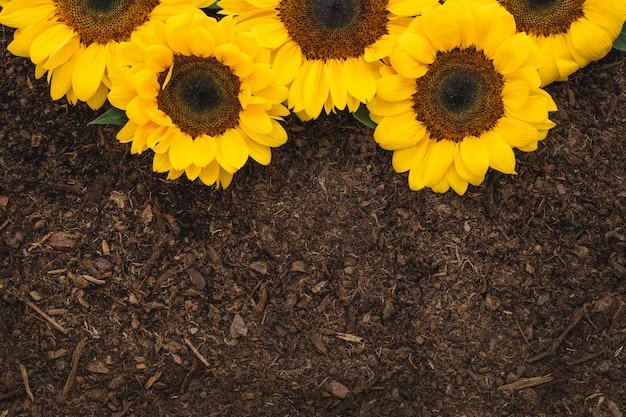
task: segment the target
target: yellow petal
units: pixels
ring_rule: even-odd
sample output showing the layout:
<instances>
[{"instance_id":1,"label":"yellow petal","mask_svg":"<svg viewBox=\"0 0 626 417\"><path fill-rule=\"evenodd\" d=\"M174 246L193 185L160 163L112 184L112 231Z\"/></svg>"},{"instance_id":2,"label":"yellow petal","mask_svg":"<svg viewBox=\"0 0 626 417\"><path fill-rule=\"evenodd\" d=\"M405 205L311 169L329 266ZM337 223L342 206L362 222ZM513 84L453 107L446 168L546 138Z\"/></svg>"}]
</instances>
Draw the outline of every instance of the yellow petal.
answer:
<instances>
[{"instance_id":1,"label":"yellow petal","mask_svg":"<svg viewBox=\"0 0 626 417\"><path fill-rule=\"evenodd\" d=\"M218 178L220 171L220 164L215 160L207 166L202 169L199 175L200 180L206 185L209 186L214 185Z\"/></svg>"},{"instance_id":2,"label":"yellow petal","mask_svg":"<svg viewBox=\"0 0 626 417\"><path fill-rule=\"evenodd\" d=\"M418 78L424 75L428 70L428 66L418 61L409 55L405 50L397 49L390 57L390 62L394 69L402 76L411 79Z\"/></svg>"},{"instance_id":3,"label":"yellow petal","mask_svg":"<svg viewBox=\"0 0 626 417\"><path fill-rule=\"evenodd\" d=\"M194 181L198 177L201 172L202 168L199 167L193 164L189 166L184 170L187 177L190 181Z\"/></svg>"},{"instance_id":4,"label":"yellow petal","mask_svg":"<svg viewBox=\"0 0 626 417\"><path fill-rule=\"evenodd\" d=\"M404 149L398 150L393 152L392 165L396 172L401 173L411 170L418 165L422 164L428 149L433 142L429 140L420 141L417 145Z\"/></svg>"},{"instance_id":5,"label":"yellow petal","mask_svg":"<svg viewBox=\"0 0 626 417\"><path fill-rule=\"evenodd\" d=\"M367 107L370 112L376 115L381 116L389 116L398 114L410 111L412 111L412 102L408 100L400 101L394 101L392 102L384 100L378 96L374 96L367 104Z\"/></svg>"},{"instance_id":6,"label":"yellow petal","mask_svg":"<svg viewBox=\"0 0 626 417\"><path fill-rule=\"evenodd\" d=\"M231 172L233 172L241 168L245 163L249 156L249 152L248 147L240 133L235 129L228 129L222 136L216 157L224 161L219 161L223 168Z\"/></svg>"},{"instance_id":7,"label":"yellow petal","mask_svg":"<svg viewBox=\"0 0 626 417\"><path fill-rule=\"evenodd\" d=\"M457 144L455 142L448 140L441 140L436 142L430 147L429 152L426 156L424 164L424 182L427 187L432 187L441 181L447 170L453 162L455 150Z\"/></svg>"},{"instance_id":8,"label":"yellow petal","mask_svg":"<svg viewBox=\"0 0 626 417\"><path fill-rule=\"evenodd\" d=\"M187 134L180 132L176 137L169 149L169 157L173 168L177 170L183 170L192 163L194 156L194 150L193 139Z\"/></svg>"},{"instance_id":9,"label":"yellow petal","mask_svg":"<svg viewBox=\"0 0 626 417\"><path fill-rule=\"evenodd\" d=\"M260 164L263 165L268 165L271 161L271 151L269 147L262 145L255 141L248 139L244 138L247 145L250 157Z\"/></svg>"},{"instance_id":10,"label":"yellow petal","mask_svg":"<svg viewBox=\"0 0 626 417\"><path fill-rule=\"evenodd\" d=\"M344 80L347 87L348 93L361 102L365 103L371 99L374 95L377 87L376 80L378 77L377 65L374 63L365 63L363 60L354 58L347 58L344 63Z\"/></svg>"},{"instance_id":11,"label":"yellow petal","mask_svg":"<svg viewBox=\"0 0 626 417\"><path fill-rule=\"evenodd\" d=\"M454 167L455 166L451 166L445 174L445 178L451 188L459 195L464 195L467 190L468 186L468 181L461 178Z\"/></svg>"},{"instance_id":12,"label":"yellow petal","mask_svg":"<svg viewBox=\"0 0 626 417\"><path fill-rule=\"evenodd\" d=\"M94 43L88 46L85 50L79 57L73 74L72 83L73 89L79 100L86 101L95 94L101 84L106 66L106 55L104 45Z\"/></svg>"},{"instance_id":13,"label":"yellow petal","mask_svg":"<svg viewBox=\"0 0 626 417\"><path fill-rule=\"evenodd\" d=\"M301 66L303 58L299 47L294 42L289 41L279 49L274 60L273 67L277 69L276 75L279 82L285 85L287 85L292 82L298 70Z\"/></svg>"},{"instance_id":14,"label":"yellow petal","mask_svg":"<svg viewBox=\"0 0 626 417\"><path fill-rule=\"evenodd\" d=\"M171 163L169 157L167 153L161 154L154 154L153 163L153 171L158 173L167 172L172 168Z\"/></svg>"},{"instance_id":15,"label":"yellow petal","mask_svg":"<svg viewBox=\"0 0 626 417\"><path fill-rule=\"evenodd\" d=\"M467 167L469 171L475 175L484 176L489 166L490 157L489 156L488 149L483 140L475 137L465 137L460 144L460 154L466 167Z\"/></svg>"},{"instance_id":16,"label":"yellow petal","mask_svg":"<svg viewBox=\"0 0 626 417\"><path fill-rule=\"evenodd\" d=\"M506 174L516 174L515 168L516 162L514 153L511 147L504 140L500 135L495 132L491 131L482 134L481 138L484 142L488 150L490 162L489 163L492 168Z\"/></svg>"},{"instance_id":17,"label":"yellow petal","mask_svg":"<svg viewBox=\"0 0 626 417\"><path fill-rule=\"evenodd\" d=\"M56 14L56 5L51 1L18 1L14 0L8 2L3 8L0 14L0 24L14 28L24 27L41 22L50 20Z\"/></svg>"},{"instance_id":18,"label":"yellow petal","mask_svg":"<svg viewBox=\"0 0 626 417\"><path fill-rule=\"evenodd\" d=\"M249 105L247 109L241 112L239 116L240 120L240 124L244 125L248 129L262 134L266 134L272 131L273 127L271 120L266 112L261 108L257 107L253 105Z\"/></svg>"},{"instance_id":19,"label":"yellow petal","mask_svg":"<svg viewBox=\"0 0 626 417\"><path fill-rule=\"evenodd\" d=\"M22 57L29 57L32 44L37 37L48 29L57 25L57 22L42 22L36 25L29 26L23 29L17 29L14 34L14 38L7 47L7 50L14 55Z\"/></svg>"},{"instance_id":20,"label":"yellow petal","mask_svg":"<svg viewBox=\"0 0 626 417\"><path fill-rule=\"evenodd\" d=\"M570 44L570 50L575 58L577 63L582 67L591 61L595 61L601 59L611 50L613 42L613 37L605 30L586 18L581 18L571 24L569 31L568 43Z\"/></svg>"},{"instance_id":21,"label":"yellow petal","mask_svg":"<svg viewBox=\"0 0 626 417\"><path fill-rule=\"evenodd\" d=\"M397 75L391 75L382 77L377 80L377 95L384 100L392 102L397 101L410 100L413 95L416 91L416 85L414 80Z\"/></svg>"},{"instance_id":22,"label":"yellow petal","mask_svg":"<svg viewBox=\"0 0 626 417\"><path fill-rule=\"evenodd\" d=\"M536 144L539 135L536 128L529 124L514 118L508 117L502 117L498 122L494 130L512 147L522 148L534 143L536 147Z\"/></svg>"},{"instance_id":23,"label":"yellow petal","mask_svg":"<svg viewBox=\"0 0 626 417\"><path fill-rule=\"evenodd\" d=\"M199 167L203 167L207 166L210 162L214 160L217 150L217 143L214 137L206 135L200 135L194 139L193 143L194 151L193 164Z\"/></svg>"},{"instance_id":24,"label":"yellow petal","mask_svg":"<svg viewBox=\"0 0 626 417\"><path fill-rule=\"evenodd\" d=\"M122 143L126 143L131 142L134 136L135 132L137 128L137 125L131 121L128 121L120 130L116 135L116 139Z\"/></svg>"},{"instance_id":25,"label":"yellow petal","mask_svg":"<svg viewBox=\"0 0 626 417\"><path fill-rule=\"evenodd\" d=\"M420 63L425 64L431 64L434 60L437 52L430 41L426 38L416 33L405 33L397 38L398 44L407 54Z\"/></svg>"},{"instance_id":26,"label":"yellow petal","mask_svg":"<svg viewBox=\"0 0 626 417\"><path fill-rule=\"evenodd\" d=\"M30 56L33 63L39 64L50 57L56 51L61 48L73 38L77 38L77 35L68 27L61 24L57 24L42 32L32 43L30 50Z\"/></svg>"},{"instance_id":27,"label":"yellow petal","mask_svg":"<svg viewBox=\"0 0 626 417\"><path fill-rule=\"evenodd\" d=\"M326 66L325 70L328 78L330 96L335 106L339 109L345 109L347 102L347 96L348 90L347 86L346 73L341 62L336 59L331 59L326 62Z\"/></svg>"},{"instance_id":28,"label":"yellow petal","mask_svg":"<svg viewBox=\"0 0 626 417\"><path fill-rule=\"evenodd\" d=\"M171 67L173 60L173 53L171 49L163 45L151 45L145 48L145 66L151 71L158 73L163 72L167 68Z\"/></svg>"},{"instance_id":29,"label":"yellow petal","mask_svg":"<svg viewBox=\"0 0 626 417\"><path fill-rule=\"evenodd\" d=\"M390 150L396 150L410 147L415 145L420 141L427 137L427 133L426 128L422 124L415 120L414 113L410 111L396 115L383 118L374 131L374 137L376 141L383 149Z\"/></svg>"},{"instance_id":30,"label":"yellow petal","mask_svg":"<svg viewBox=\"0 0 626 417\"><path fill-rule=\"evenodd\" d=\"M72 74L73 74L76 61L76 57L73 57L63 65L55 69L53 72L50 84L50 92L52 100L57 100L67 94L72 85Z\"/></svg>"},{"instance_id":31,"label":"yellow petal","mask_svg":"<svg viewBox=\"0 0 626 417\"><path fill-rule=\"evenodd\" d=\"M506 75L524 66L530 66L538 69L542 61L537 47L525 33L518 33L503 41L497 49L493 59L494 65L499 72Z\"/></svg>"},{"instance_id":32,"label":"yellow petal","mask_svg":"<svg viewBox=\"0 0 626 417\"><path fill-rule=\"evenodd\" d=\"M456 19L452 16L452 12L447 10L445 11L441 8L433 8L431 9L426 9L422 15L423 28L434 48L439 51L449 51L460 45L461 35L460 28Z\"/></svg>"}]
</instances>

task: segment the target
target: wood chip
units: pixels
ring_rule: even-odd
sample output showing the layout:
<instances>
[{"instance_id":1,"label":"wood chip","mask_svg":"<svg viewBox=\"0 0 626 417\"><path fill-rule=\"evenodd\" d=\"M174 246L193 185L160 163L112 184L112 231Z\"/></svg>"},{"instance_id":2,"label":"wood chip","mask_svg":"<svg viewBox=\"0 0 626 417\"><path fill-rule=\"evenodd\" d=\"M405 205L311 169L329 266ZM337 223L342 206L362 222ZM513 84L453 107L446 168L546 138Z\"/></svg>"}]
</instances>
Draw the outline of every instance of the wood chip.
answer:
<instances>
[{"instance_id":1,"label":"wood chip","mask_svg":"<svg viewBox=\"0 0 626 417\"><path fill-rule=\"evenodd\" d=\"M361 337L350 334L336 332L335 335L337 337L344 340L357 343L361 343L364 339Z\"/></svg>"},{"instance_id":2,"label":"wood chip","mask_svg":"<svg viewBox=\"0 0 626 417\"><path fill-rule=\"evenodd\" d=\"M327 349L325 345L322 340L321 336L316 333L312 333L309 338L315 349L320 353L326 355L327 353Z\"/></svg>"},{"instance_id":3,"label":"wood chip","mask_svg":"<svg viewBox=\"0 0 626 417\"><path fill-rule=\"evenodd\" d=\"M62 396L66 397L70 390L75 380L78 365L82 351L86 345L88 340L87 338L83 338L77 345L72 357L70 374L69 375L62 392Z\"/></svg>"},{"instance_id":4,"label":"wood chip","mask_svg":"<svg viewBox=\"0 0 626 417\"><path fill-rule=\"evenodd\" d=\"M141 219L144 224L147 225L151 223L153 219L153 212L150 204L148 204L142 212L141 215Z\"/></svg>"},{"instance_id":5,"label":"wood chip","mask_svg":"<svg viewBox=\"0 0 626 417\"><path fill-rule=\"evenodd\" d=\"M268 272L268 268L267 263L266 263L262 261L254 261L256 262L252 262L249 266L250 269L262 275L266 275Z\"/></svg>"},{"instance_id":6,"label":"wood chip","mask_svg":"<svg viewBox=\"0 0 626 417\"><path fill-rule=\"evenodd\" d=\"M53 248L61 250L65 250L70 249L75 246L76 242L63 232L55 232L50 236L48 244Z\"/></svg>"},{"instance_id":7,"label":"wood chip","mask_svg":"<svg viewBox=\"0 0 626 417\"><path fill-rule=\"evenodd\" d=\"M149 378L144 386L145 389L147 390L151 388L157 380L161 377L162 373L162 371L159 371Z\"/></svg>"},{"instance_id":8,"label":"wood chip","mask_svg":"<svg viewBox=\"0 0 626 417\"><path fill-rule=\"evenodd\" d=\"M20 294L13 290L14 291L9 291L10 293L18 298L26 304L45 319L56 329L67 335L70 331L62 326L51 317L43 311L33 303L24 297L23 298Z\"/></svg>"},{"instance_id":9,"label":"wood chip","mask_svg":"<svg viewBox=\"0 0 626 417\"><path fill-rule=\"evenodd\" d=\"M53 351L48 351L47 354L48 359L54 360L55 359L66 356L68 353L67 349L63 348L60 348L60 349Z\"/></svg>"},{"instance_id":10,"label":"wood chip","mask_svg":"<svg viewBox=\"0 0 626 417\"><path fill-rule=\"evenodd\" d=\"M550 375L545 375L545 376L525 378L521 378L514 382L500 386L496 390L503 391L507 390L509 391L520 390L544 384L549 382L553 380L553 377Z\"/></svg>"},{"instance_id":11,"label":"wood chip","mask_svg":"<svg viewBox=\"0 0 626 417\"><path fill-rule=\"evenodd\" d=\"M623 417L623 414L619 409L615 402L612 401L607 399L607 406L613 417Z\"/></svg>"},{"instance_id":12,"label":"wood chip","mask_svg":"<svg viewBox=\"0 0 626 417\"><path fill-rule=\"evenodd\" d=\"M187 273L190 278L191 281L194 286L201 290L205 288L206 286L206 281L202 274L194 268L188 268L185 272Z\"/></svg>"},{"instance_id":13,"label":"wood chip","mask_svg":"<svg viewBox=\"0 0 626 417\"><path fill-rule=\"evenodd\" d=\"M192 343L189 339L185 338L184 340L186 344L187 344L194 354L206 367L210 367L210 363L208 361L198 350Z\"/></svg>"},{"instance_id":14,"label":"wood chip","mask_svg":"<svg viewBox=\"0 0 626 417\"><path fill-rule=\"evenodd\" d=\"M24 383L25 389L26 392L32 403L33 401L34 403L34 397L29 385L29 379L27 371L24 365L18 362L18 366Z\"/></svg>"},{"instance_id":15,"label":"wood chip","mask_svg":"<svg viewBox=\"0 0 626 417\"><path fill-rule=\"evenodd\" d=\"M266 225L261 225L260 228L259 234L262 244L263 249L270 255L278 259L282 258L282 250L276 240L270 228Z\"/></svg>"},{"instance_id":16,"label":"wood chip","mask_svg":"<svg viewBox=\"0 0 626 417\"><path fill-rule=\"evenodd\" d=\"M110 371L105 365L102 361L95 360L86 364L85 369L90 372L95 373L104 374L108 374Z\"/></svg>"},{"instance_id":17,"label":"wood chip","mask_svg":"<svg viewBox=\"0 0 626 417\"><path fill-rule=\"evenodd\" d=\"M306 271L306 266L304 262L302 261L293 261L291 264L291 271L294 272L300 272L305 273Z\"/></svg>"}]
</instances>

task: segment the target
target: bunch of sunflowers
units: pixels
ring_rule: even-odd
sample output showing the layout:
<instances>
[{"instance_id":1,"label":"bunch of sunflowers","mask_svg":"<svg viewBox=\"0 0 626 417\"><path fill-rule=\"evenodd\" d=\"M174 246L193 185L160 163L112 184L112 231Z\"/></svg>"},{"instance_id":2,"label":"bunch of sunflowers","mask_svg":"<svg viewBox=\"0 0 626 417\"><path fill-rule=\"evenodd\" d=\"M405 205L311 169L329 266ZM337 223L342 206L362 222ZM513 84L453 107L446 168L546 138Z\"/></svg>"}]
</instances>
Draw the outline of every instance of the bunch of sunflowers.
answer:
<instances>
[{"instance_id":1,"label":"bunch of sunflowers","mask_svg":"<svg viewBox=\"0 0 626 417\"><path fill-rule=\"evenodd\" d=\"M213 5L214 0L0 0L0 23L17 29L7 50L16 55L31 58L38 78L46 75L54 101L65 96L70 103L85 102L96 110L108 100L113 107L125 112L126 123L116 136L120 142L131 143L131 153L153 152L153 170L175 180L184 173L188 179L226 188L235 174L251 158L261 164L270 164L271 149L287 142L287 134L280 122L291 112L306 121L339 110L363 113L375 128L373 137L382 148L393 152L393 167L398 173L408 172L409 188L464 194L470 184L481 185L489 168L514 175L516 162L513 149L532 152L554 124L548 117L557 107L543 86L566 78L578 69L608 54L626 21L626 0L428 0L221 0L216 4L222 19L209 18L202 9Z\"/></svg>"}]
</instances>

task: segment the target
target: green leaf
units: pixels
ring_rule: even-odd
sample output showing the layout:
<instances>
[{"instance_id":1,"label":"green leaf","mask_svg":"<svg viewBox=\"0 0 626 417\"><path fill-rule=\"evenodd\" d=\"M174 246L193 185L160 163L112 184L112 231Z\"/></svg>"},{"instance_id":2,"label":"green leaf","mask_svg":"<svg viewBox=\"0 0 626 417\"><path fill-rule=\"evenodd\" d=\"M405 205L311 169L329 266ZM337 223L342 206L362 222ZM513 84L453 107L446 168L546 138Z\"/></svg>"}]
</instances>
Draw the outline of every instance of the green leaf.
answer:
<instances>
[{"instance_id":1,"label":"green leaf","mask_svg":"<svg viewBox=\"0 0 626 417\"><path fill-rule=\"evenodd\" d=\"M626 51L626 23L625 23L620 34L614 42L613 44L613 48L616 49L623 51Z\"/></svg>"},{"instance_id":2,"label":"green leaf","mask_svg":"<svg viewBox=\"0 0 626 417\"><path fill-rule=\"evenodd\" d=\"M88 123L88 125L101 124L120 125L124 125L129 121L124 111L117 108L113 107L98 117L94 120Z\"/></svg>"},{"instance_id":3,"label":"green leaf","mask_svg":"<svg viewBox=\"0 0 626 417\"><path fill-rule=\"evenodd\" d=\"M362 103L355 113L353 113L353 115L358 121L362 123L368 127L375 129L377 125L377 124L372 121L369 115L369 111L366 106L366 105Z\"/></svg>"}]
</instances>

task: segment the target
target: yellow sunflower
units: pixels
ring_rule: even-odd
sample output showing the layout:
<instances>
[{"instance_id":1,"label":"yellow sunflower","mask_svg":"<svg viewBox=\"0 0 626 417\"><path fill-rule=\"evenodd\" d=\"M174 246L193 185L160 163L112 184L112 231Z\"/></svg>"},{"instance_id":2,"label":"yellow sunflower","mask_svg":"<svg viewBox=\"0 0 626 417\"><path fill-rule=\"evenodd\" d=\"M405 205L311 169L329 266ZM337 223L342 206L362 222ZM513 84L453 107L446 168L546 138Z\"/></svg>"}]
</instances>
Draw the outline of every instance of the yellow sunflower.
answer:
<instances>
[{"instance_id":1,"label":"yellow sunflower","mask_svg":"<svg viewBox=\"0 0 626 417\"><path fill-rule=\"evenodd\" d=\"M529 34L538 45L544 60L539 70L543 86L556 80L563 81L571 74L591 62L601 59L611 50L613 42L619 35L626 18L626 0L552 0L546 1L524 0L498 0L515 18L517 30Z\"/></svg>"},{"instance_id":2,"label":"yellow sunflower","mask_svg":"<svg viewBox=\"0 0 626 417\"><path fill-rule=\"evenodd\" d=\"M469 184L481 185L489 167L508 174L515 174L515 156L512 148L532 152L555 124L548 119L548 111L556 111L556 105L548 94L540 88L538 69L541 59L538 48L528 35L517 32L513 17L496 3L486 0L469 3L463 0L450 0L443 5L424 10L422 16L415 19L404 34L398 37L398 46L390 56L390 66L384 68L378 81L376 95L367 105L373 119L378 125L373 136L382 148L393 151L393 167L398 172L409 172L408 178L410 189L417 190L427 187L437 192L446 192L450 187L459 194L464 194Z\"/></svg>"},{"instance_id":3,"label":"yellow sunflower","mask_svg":"<svg viewBox=\"0 0 626 417\"><path fill-rule=\"evenodd\" d=\"M132 142L131 153L140 153L148 149L154 150L153 168L155 172L169 172L168 179L175 179L185 173L189 180L199 179L205 184L226 188L230 183L234 173L244 165L249 157L264 165L269 164L271 157L270 147L278 147L286 142L287 134L278 121L290 113L281 103L287 98L287 88L277 81L271 68L269 50L259 47L250 32L239 32L232 18L227 17L218 22L211 17L186 14L169 18L165 23L157 23L152 38L144 44L129 43L120 48L120 62L130 68L121 80L114 78L108 99L116 107L125 110L129 120L116 137L122 142Z\"/></svg>"},{"instance_id":4,"label":"yellow sunflower","mask_svg":"<svg viewBox=\"0 0 626 417\"><path fill-rule=\"evenodd\" d=\"M408 25L412 17L421 13L423 8L436 4L436 0L222 0L218 3L222 14L237 16L238 24L257 35L261 45L274 50L273 63L279 70L280 81L289 86L288 106L301 118L306 120L318 117L323 108L327 114L335 109L356 111L360 104L369 101L374 95L382 59L392 51L395 39Z\"/></svg>"},{"instance_id":5,"label":"yellow sunflower","mask_svg":"<svg viewBox=\"0 0 626 417\"><path fill-rule=\"evenodd\" d=\"M35 74L38 79L46 73L52 99L56 100L65 96L72 105L79 100L87 102L94 110L101 107L105 100L110 84L110 72L118 70L116 51L118 43L136 38L142 39L154 21L163 19L174 14L187 13L204 14L199 8L212 4L212 0L12 0L5 3L0 14L0 24L17 28L13 40L8 46L8 50L15 55L29 58L36 65Z\"/></svg>"}]
</instances>

